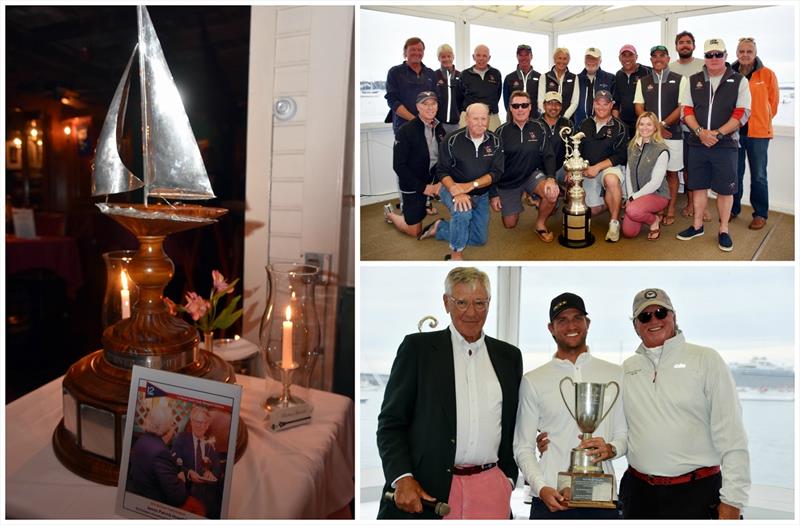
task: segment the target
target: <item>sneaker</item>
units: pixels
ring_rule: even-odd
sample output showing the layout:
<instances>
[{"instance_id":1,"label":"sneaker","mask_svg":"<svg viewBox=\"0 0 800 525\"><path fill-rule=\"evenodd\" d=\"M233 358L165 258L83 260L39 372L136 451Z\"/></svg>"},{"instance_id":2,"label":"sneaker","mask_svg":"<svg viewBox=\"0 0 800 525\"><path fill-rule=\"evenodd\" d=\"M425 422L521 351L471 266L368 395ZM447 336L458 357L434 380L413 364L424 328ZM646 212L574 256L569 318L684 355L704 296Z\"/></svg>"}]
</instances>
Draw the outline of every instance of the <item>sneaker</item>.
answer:
<instances>
[{"instance_id":1,"label":"sneaker","mask_svg":"<svg viewBox=\"0 0 800 525\"><path fill-rule=\"evenodd\" d=\"M732 239L728 233L724 232L718 234L718 247L723 251L730 252L733 248L733 243Z\"/></svg>"},{"instance_id":2,"label":"sneaker","mask_svg":"<svg viewBox=\"0 0 800 525\"><path fill-rule=\"evenodd\" d=\"M678 233L676 237L680 240L689 240L695 237L702 236L704 233L704 228L702 225L699 229L695 229L692 225L684 230Z\"/></svg>"},{"instance_id":3,"label":"sneaker","mask_svg":"<svg viewBox=\"0 0 800 525\"><path fill-rule=\"evenodd\" d=\"M386 223L392 224L392 222L389 217L393 212L392 205L388 203L384 205L383 209L384 219Z\"/></svg>"},{"instance_id":4,"label":"sneaker","mask_svg":"<svg viewBox=\"0 0 800 525\"><path fill-rule=\"evenodd\" d=\"M620 234L620 224L618 220L612 220L609 222L609 226L607 234L605 238L606 242L618 242Z\"/></svg>"}]
</instances>

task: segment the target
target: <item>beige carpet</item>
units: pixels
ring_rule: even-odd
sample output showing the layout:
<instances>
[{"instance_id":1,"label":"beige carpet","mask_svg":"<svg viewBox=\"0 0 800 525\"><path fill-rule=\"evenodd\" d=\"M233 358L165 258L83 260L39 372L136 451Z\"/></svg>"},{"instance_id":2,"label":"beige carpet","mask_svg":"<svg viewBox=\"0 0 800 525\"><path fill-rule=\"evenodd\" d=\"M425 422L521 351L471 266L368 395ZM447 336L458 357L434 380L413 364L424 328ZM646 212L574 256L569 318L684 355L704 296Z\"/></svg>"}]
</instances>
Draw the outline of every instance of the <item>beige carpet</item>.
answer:
<instances>
[{"instance_id":1,"label":"beige carpet","mask_svg":"<svg viewBox=\"0 0 800 525\"><path fill-rule=\"evenodd\" d=\"M491 212L488 243L479 247L467 247L464 252L465 260L509 260L621 261L659 260L694 261L747 261L752 260L789 261L794 259L794 216L772 212L766 227L759 231L748 230L752 209L744 206L740 216L730 223L730 231L734 244L733 252L722 252L717 245L718 218L714 199L709 199L712 219L705 224L705 236L682 242L674 237L677 233L690 225L690 219L678 215L674 224L662 227L661 239L649 242L644 231L635 239L622 238L616 243L604 242L609 216L607 212L592 220L591 228L597 240L592 246L581 249L571 249L561 246L557 241L547 244L540 241L533 230L537 210L526 207L516 228L509 230L504 228L499 213ZM449 251L447 243L433 239L419 241L400 232L383 220L382 203L361 206L361 260L441 260ZM547 221L548 227L557 234L561 231L561 210ZM425 218L425 225L439 217L448 218L448 212L444 205L436 203L439 215ZM685 196L680 194L677 209L683 209Z\"/></svg>"}]
</instances>

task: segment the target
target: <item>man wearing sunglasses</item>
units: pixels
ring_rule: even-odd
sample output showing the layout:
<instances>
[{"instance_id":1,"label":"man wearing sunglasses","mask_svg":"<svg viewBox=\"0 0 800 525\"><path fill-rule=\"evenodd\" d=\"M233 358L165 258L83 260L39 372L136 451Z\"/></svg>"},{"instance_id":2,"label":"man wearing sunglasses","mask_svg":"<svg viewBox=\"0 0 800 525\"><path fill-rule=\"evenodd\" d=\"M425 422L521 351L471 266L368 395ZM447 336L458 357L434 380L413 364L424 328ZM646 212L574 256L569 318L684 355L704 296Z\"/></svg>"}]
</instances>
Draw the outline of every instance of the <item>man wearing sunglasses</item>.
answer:
<instances>
[{"instance_id":1,"label":"man wearing sunglasses","mask_svg":"<svg viewBox=\"0 0 800 525\"><path fill-rule=\"evenodd\" d=\"M501 212L504 228L515 228L523 208L521 199L522 195L537 196L540 200L538 214L534 230L541 241L546 243L553 242L554 234L547 229L545 222L555 208L559 192L555 177L556 166L553 151L549 144L546 131L539 121L530 120L533 104L527 92L519 90L511 94L509 107L513 121L501 125L496 131L503 145L505 162L503 174L497 183L492 185L489 191L492 210Z\"/></svg>"},{"instance_id":2,"label":"man wearing sunglasses","mask_svg":"<svg viewBox=\"0 0 800 525\"><path fill-rule=\"evenodd\" d=\"M735 384L727 364L715 350L688 343L677 325L675 310L668 295L662 289L650 288L638 292L633 301L633 326L641 341L635 355L624 361L623 405L628 426L628 469L621 480L620 493L625 519L737 519L747 502L750 482L748 445Z\"/></svg>"},{"instance_id":3,"label":"man wearing sunglasses","mask_svg":"<svg viewBox=\"0 0 800 525\"><path fill-rule=\"evenodd\" d=\"M583 299L578 295L566 292L551 300L549 313L550 321L547 327L557 346L556 352L548 363L525 374L520 385L519 405L514 440L514 455L534 496L529 519L619 519L618 509L567 508L568 492L557 490L558 473L565 470L570 462L571 449L576 446L587 449L593 463L599 463L605 473L615 473L610 460L626 452L626 427L622 403L616 403L611 409L610 415L603 420L590 439L580 441L581 431L563 403L560 392L560 381L565 377L571 377L575 382L622 383L622 372L620 366L594 357L589 351L586 340L590 323ZM605 401L605 407L613 400L614 390L609 388ZM539 460L536 454L537 445L544 450ZM540 429L543 433L537 438Z\"/></svg>"},{"instance_id":4,"label":"man wearing sunglasses","mask_svg":"<svg viewBox=\"0 0 800 525\"><path fill-rule=\"evenodd\" d=\"M717 193L717 208L719 216L718 248L728 253L733 250L733 241L729 233L729 222L735 194L738 190L738 162L739 128L749 121L751 102L750 90L747 80L726 63L727 53L724 41L719 38L711 38L704 43L705 65L702 71L691 76L680 96L684 120L693 133L688 138L689 151L688 166L691 175L686 187L691 190L694 207L693 225L677 234L678 240L689 240L704 234L703 214L707 206L709 188Z\"/></svg>"},{"instance_id":5,"label":"man wearing sunglasses","mask_svg":"<svg viewBox=\"0 0 800 525\"><path fill-rule=\"evenodd\" d=\"M447 518L466 519L506 519L510 517L510 497L519 472L513 457L512 442L516 417L519 383L523 372L520 349L484 334L483 328L489 312L491 293L488 275L475 268L457 267L450 271L445 282L444 307L451 320L450 327L440 331L407 335L399 347L385 391L385 395L378 421L377 442L386 481L384 492L394 492L393 500L382 499L379 509L378 519L436 518L431 501L447 501L452 510Z\"/></svg>"}]
</instances>

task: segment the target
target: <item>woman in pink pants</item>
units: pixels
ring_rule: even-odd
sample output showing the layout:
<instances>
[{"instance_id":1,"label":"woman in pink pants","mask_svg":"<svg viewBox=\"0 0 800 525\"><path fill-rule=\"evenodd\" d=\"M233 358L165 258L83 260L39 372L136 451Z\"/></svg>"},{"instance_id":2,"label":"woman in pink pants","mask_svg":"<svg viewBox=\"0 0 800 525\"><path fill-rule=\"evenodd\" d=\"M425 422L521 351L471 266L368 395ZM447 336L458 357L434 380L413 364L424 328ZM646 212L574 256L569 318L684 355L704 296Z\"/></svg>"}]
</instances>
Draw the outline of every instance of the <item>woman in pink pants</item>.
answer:
<instances>
[{"instance_id":1,"label":"woman in pink pants","mask_svg":"<svg viewBox=\"0 0 800 525\"><path fill-rule=\"evenodd\" d=\"M640 232L642 225L648 225L647 240L657 240L660 235L660 216L656 214L669 203L669 190L665 176L669 157L669 150L661 135L657 116L651 112L643 112L637 120L635 134L628 147L627 173L625 179L628 198L625 204L625 214L622 225L622 233L624 237L631 238L636 237Z\"/></svg>"}]
</instances>

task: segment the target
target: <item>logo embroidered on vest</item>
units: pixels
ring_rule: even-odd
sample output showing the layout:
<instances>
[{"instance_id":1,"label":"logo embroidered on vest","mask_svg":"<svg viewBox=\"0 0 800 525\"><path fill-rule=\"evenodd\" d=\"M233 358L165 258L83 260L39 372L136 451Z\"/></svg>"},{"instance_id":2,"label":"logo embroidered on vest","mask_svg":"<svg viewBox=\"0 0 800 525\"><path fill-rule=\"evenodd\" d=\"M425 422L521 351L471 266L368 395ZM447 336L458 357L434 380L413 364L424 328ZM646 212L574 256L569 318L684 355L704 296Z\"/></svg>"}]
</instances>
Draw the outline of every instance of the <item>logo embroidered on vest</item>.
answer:
<instances>
[{"instance_id":1,"label":"logo embroidered on vest","mask_svg":"<svg viewBox=\"0 0 800 525\"><path fill-rule=\"evenodd\" d=\"M697 89L698 90L703 88L703 83L702 81L698 81L696 85L695 84L695 89Z\"/></svg>"},{"instance_id":2,"label":"logo embroidered on vest","mask_svg":"<svg viewBox=\"0 0 800 525\"><path fill-rule=\"evenodd\" d=\"M653 91L654 89L654 85L652 84L648 84L646 89L648 90L646 91Z\"/></svg>"},{"instance_id":3,"label":"logo embroidered on vest","mask_svg":"<svg viewBox=\"0 0 800 525\"><path fill-rule=\"evenodd\" d=\"M492 148L491 145L487 144L484 148L484 151L487 156L491 156L494 153Z\"/></svg>"},{"instance_id":4,"label":"logo embroidered on vest","mask_svg":"<svg viewBox=\"0 0 800 525\"><path fill-rule=\"evenodd\" d=\"M530 138L529 142L536 142L538 141L538 137L536 136L535 132L531 131L529 133Z\"/></svg>"}]
</instances>

